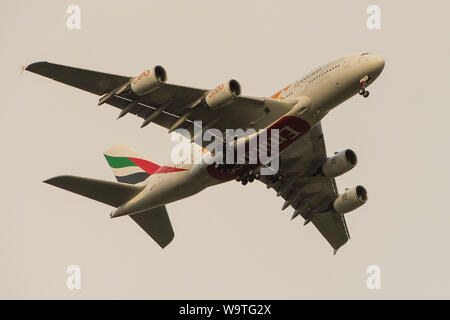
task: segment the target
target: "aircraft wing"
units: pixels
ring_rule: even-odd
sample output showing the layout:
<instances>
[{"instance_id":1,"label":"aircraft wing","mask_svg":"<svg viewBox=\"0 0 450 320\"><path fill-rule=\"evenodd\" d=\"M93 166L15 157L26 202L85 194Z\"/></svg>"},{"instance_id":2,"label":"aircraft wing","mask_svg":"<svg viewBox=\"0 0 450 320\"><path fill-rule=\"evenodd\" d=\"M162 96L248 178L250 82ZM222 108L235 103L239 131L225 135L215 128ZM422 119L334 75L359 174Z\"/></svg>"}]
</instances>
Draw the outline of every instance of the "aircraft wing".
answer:
<instances>
[{"instance_id":1,"label":"aircraft wing","mask_svg":"<svg viewBox=\"0 0 450 320\"><path fill-rule=\"evenodd\" d=\"M158 89L140 98L138 103L131 108L127 113L133 114L143 119L148 119L157 109L164 109L150 121L171 130L175 127L187 129L191 137L194 137L194 121L202 120L203 130L209 126L218 129L223 132L227 129L241 128L245 130L249 128L260 129L268 125L289 111L293 104L270 98L237 97L233 102L223 108L212 109L204 105L189 109L190 105L207 94L209 90L193 88L165 83ZM52 79L59 82L99 95L105 95L131 81L132 77L122 76L82 69L45 62L38 62L28 65L26 70ZM105 102L123 111L131 104L132 100L127 96L127 92L115 94ZM144 121L143 125L150 123Z\"/></svg>"},{"instance_id":2,"label":"aircraft wing","mask_svg":"<svg viewBox=\"0 0 450 320\"><path fill-rule=\"evenodd\" d=\"M311 221L319 231L336 251L340 247L346 243L350 237L344 216L329 209L339 194L337 188L334 178L328 178L318 175L320 169L327 158L321 123L318 123L294 145L283 153L280 154L280 165L278 173L283 176L283 180L279 181L273 181L273 176L262 176L260 181L266 184L268 188L272 188L277 192L277 196L281 196L285 201L283 209L291 206L295 209L293 217L302 216L306 222Z\"/></svg>"}]
</instances>

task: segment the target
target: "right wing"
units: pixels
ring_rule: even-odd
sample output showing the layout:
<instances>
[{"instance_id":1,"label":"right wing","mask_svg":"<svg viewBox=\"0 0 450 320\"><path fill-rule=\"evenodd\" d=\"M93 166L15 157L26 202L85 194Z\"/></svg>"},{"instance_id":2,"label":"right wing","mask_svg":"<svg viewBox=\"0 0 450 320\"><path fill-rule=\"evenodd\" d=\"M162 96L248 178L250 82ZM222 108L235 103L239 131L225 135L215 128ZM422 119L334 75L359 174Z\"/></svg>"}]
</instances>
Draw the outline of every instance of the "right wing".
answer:
<instances>
[{"instance_id":1,"label":"right wing","mask_svg":"<svg viewBox=\"0 0 450 320\"><path fill-rule=\"evenodd\" d=\"M224 108L213 109L203 105L189 110L189 105L206 95L210 90L193 88L165 83L156 90L140 98L138 103L128 112L144 119L143 125L149 124L144 120L154 117L156 110L161 108L161 112L151 121L170 130L178 123L182 123L179 127L188 130L190 136L194 138L194 120L202 121L203 129L210 127L216 128L223 132L227 129L262 129L288 112L293 106L292 102L286 102L271 98L258 98L241 96ZM28 66L26 70L52 79L59 82L99 95L107 94L129 82L132 77L114 75L45 62L37 62ZM132 102L130 95L125 92L118 94L114 94L106 103L122 110Z\"/></svg>"}]
</instances>

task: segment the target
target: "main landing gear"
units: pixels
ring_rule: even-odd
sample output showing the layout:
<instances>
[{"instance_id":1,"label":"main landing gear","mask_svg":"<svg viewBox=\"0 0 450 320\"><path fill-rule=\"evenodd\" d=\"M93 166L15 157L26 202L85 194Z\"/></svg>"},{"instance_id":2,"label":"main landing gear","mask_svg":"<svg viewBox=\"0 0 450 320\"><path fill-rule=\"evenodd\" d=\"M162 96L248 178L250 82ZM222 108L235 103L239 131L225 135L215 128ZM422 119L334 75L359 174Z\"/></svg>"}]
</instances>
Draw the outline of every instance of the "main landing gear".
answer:
<instances>
[{"instance_id":1,"label":"main landing gear","mask_svg":"<svg viewBox=\"0 0 450 320\"><path fill-rule=\"evenodd\" d=\"M367 85L368 87L368 82L370 81L370 77L368 76L364 76L360 81L360 83L362 87L359 92L359 94L363 96L365 98L367 98L369 95L370 94L369 91L366 90Z\"/></svg>"},{"instance_id":2,"label":"main landing gear","mask_svg":"<svg viewBox=\"0 0 450 320\"><path fill-rule=\"evenodd\" d=\"M259 180L260 178L260 173L256 170L252 169L248 171L236 176L235 180L242 183L242 185L245 185L250 182L251 183L255 180Z\"/></svg>"}]
</instances>

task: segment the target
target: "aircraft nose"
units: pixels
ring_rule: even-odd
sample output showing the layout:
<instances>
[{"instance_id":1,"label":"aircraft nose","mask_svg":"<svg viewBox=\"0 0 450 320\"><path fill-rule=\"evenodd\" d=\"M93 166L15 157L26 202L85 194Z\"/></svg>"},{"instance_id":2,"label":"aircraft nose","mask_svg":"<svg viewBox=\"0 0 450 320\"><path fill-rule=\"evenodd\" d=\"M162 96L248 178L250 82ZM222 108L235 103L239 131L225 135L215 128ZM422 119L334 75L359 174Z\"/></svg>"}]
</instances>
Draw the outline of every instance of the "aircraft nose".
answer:
<instances>
[{"instance_id":1,"label":"aircraft nose","mask_svg":"<svg viewBox=\"0 0 450 320\"><path fill-rule=\"evenodd\" d=\"M384 58L379 55L374 55L373 63L376 70L381 73L381 72L384 68L385 64L385 62Z\"/></svg>"},{"instance_id":2,"label":"aircraft nose","mask_svg":"<svg viewBox=\"0 0 450 320\"><path fill-rule=\"evenodd\" d=\"M376 78L380 75L384 68L385 64L385 60L380 55L374 54L372 54L367 57L365 64L365 72L367 72L372 78Z\"/></svg>"}]
</instances>

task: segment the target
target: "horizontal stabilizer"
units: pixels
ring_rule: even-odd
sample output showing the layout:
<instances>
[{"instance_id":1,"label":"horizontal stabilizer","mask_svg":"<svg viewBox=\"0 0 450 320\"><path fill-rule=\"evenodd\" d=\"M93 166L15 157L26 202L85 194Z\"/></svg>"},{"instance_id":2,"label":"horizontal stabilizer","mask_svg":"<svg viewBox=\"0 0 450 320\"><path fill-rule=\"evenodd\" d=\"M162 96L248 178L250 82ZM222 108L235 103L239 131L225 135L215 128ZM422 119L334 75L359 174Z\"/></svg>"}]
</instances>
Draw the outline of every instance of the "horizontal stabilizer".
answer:
<instances>
[{"instance_id":1,"label":"horizontal stabilizer","mask_svg":"<svg viewBox=\"0 0 450 320\"><path fill-rule=\"evenodd\" d=\"M174 238L174 232L165 206L164 206L149 210L136 214L130 215L131 218L154 240L163 248L167 246Z\"/></svg>"},{"instance_id":2,"label":"horizontal stabilizer","mask_svg":"<svg viewBox=\"0 0 450 320\"><path fill-rule=\"evenodd\" d=\"M114 207L118 207L134 197L141 192L144 186L138 186L127 184L95 179L65 175L52 178L43 182L75 193L103 203L110 205Z\"/></svg>"}]
</instances>

